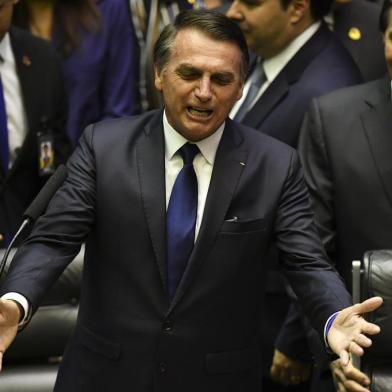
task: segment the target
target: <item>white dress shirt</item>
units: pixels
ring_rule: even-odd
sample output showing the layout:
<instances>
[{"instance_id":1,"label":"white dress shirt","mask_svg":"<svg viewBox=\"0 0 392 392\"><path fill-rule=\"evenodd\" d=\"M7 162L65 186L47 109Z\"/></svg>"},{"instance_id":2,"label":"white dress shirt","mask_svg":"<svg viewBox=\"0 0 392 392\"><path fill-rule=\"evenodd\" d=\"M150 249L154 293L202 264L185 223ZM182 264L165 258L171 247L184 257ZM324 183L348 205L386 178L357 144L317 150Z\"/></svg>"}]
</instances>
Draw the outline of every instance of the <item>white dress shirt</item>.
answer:
<instances>
[{"instance_id":1,"label":"white dress shirt","mask_svg":"<svg viewBox=\"0 0 392 392\"><path fill-rule=\"evenodd\" d=\"M289 62L296 54L316 32L322 24L318 21L309 26L306 30L297 37L285 48L277 55L263 61L262 65L265 73L266 79L259 92L253 101L250 107L251 109L275 79ZM234 118L249 90L252 78L249 76L245 84L243 94L240 100L237 101L230 113L230 118Z\"/></svg>"},{"instance_id":2,"label":"white dress shirt","mask_svg":"<svg viewBox=\"0 0 392 392\"><path fill-rule=\"evenodd\" d=\"M22 145L27 132L27 122L22 97L22 93L19 79L17 74L15 58L12 50L9 33L6 34L0 43L0 56L2 60L0 63L0 71L3 87L4 98L6 109L10 157L10 167L15 160L18 151Z\"/></svg>"}]
</instances>

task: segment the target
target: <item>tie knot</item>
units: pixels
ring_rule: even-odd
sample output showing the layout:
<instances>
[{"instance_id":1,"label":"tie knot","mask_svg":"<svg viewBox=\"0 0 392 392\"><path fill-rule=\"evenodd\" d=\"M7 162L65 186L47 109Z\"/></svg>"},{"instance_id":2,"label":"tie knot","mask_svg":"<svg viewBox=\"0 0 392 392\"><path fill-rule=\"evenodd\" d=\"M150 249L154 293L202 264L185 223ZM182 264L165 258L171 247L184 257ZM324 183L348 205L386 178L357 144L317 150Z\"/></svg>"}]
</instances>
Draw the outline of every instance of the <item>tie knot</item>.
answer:
<instances>
[{"instance_id":1,"label":"tie knot","mask_svg":"<svg viewBox=\"0 0 392 392\"><path fill-rule=\"evenodd\" d=\"M179 150L179 152L184 161L184 165L193 164L194 157L198 154L199 150L199 149L196 144L185 143Z\"/></svg>"}]
</instances>

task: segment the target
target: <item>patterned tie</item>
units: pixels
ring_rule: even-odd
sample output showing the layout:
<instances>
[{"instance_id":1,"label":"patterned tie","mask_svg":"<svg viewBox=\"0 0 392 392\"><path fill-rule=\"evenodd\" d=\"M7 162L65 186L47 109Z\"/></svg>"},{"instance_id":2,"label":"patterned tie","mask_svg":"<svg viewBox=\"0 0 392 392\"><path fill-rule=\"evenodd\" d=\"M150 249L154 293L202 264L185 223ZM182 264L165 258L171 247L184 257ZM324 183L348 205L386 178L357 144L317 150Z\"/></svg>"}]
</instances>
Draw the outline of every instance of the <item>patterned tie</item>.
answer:
<instances>
[{"instance_id":1,"label":"patterned tie","mask_svg":"<svg viewBox=\"0 0 392 392\"><path fill-rule=\"evenodd\" d=\"M3 170L4 176L8 172L9 158L9 144L8 137L7 118L6 109L3 91L3 85L0 76L0 150L1 166Z\"/></svg>"},{"instance_id":2,"label":"patterned tie","mask_svg":"<svg viewBox=\"0 0 392 392\"><path fill-rule=\"evenodd\" d=\"M264 82L267 80L263 67L262 63L258 62L254 70L251 75L251 84L247 94L240 107L234 117L235 121L241 122L245 116L252 106L251 106L259 91Z\"/></svg>"},{"instance_id":3,"label":"patterned tie","mask_svg":"<svg viewBox=\"0 0 392 392\"><path fill-rule=\"evenodd\" d=\"M196 145L187 143L178 150L183 159L184 165L177 177L173 187L167 211L167 217L166 221L167 227L167 282L169 297L172 301L178 285L183 274L194 245L196 216L197 216L198 189L197 178L193 166L193 161L199 150Z\"/></svg>"}]
</instances>

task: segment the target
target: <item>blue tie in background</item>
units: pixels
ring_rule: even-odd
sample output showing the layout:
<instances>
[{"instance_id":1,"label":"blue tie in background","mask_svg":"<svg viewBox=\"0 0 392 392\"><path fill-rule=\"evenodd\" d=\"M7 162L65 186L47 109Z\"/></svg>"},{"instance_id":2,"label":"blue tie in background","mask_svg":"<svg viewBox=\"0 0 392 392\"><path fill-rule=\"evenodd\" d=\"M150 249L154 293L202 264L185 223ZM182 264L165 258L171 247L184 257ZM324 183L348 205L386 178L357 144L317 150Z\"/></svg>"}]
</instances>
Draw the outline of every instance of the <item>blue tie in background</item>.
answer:
<instances>
[{"instance_id":1,"label":"blue tie in background","mask_svg":"<svg viewBox=\"0 0 392 392\"><path fill-rule=\"evenodd\" d=\"M166 220L167 228L167 278L169 298L172 300L185 269L194 245L196 217L197 216L198 190L197 178L193 166L193 161L199 150L196 145L187 143L178 150L183 159L184 165L177 177L173 187L167 211L167 216Z\"/></svg>"},{"instance_id":2,"label":"blue tie in background","mask_svg":"<svg viewBox=\"0 0 392 392\"><path fill-rule=\"evenodd\" d=\"M237 112L234 117L235 121L241 122L247 113L251 108L254 100L258 94L262 86L267 80L262 63L259 60L250 76L251 84L248 91L246 96Z\"/></svg>"},{"instance_id":3,"label":"blue tie in background","mask_svg":"<svg viewBox=\"0 0 392 392\"><path fill-rule=\"evenodd\" d=\"M8 173L9 157L9 145L8 136L7 119L5 103L3 91L3 87L2 82L0 76L0 152L1 164L4 174Z\"/></svg>"}]
</instances>

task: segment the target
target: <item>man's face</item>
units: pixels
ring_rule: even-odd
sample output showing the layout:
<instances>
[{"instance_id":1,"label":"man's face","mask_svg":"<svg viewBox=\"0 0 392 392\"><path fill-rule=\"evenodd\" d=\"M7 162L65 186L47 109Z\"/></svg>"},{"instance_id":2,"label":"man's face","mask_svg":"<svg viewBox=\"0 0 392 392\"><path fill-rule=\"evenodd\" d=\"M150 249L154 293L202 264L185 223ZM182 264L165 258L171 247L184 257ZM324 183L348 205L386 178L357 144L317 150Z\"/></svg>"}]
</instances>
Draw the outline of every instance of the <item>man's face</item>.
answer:
<instances>
[{"instance_id":1,"label":"man's face","mask_svg":"<svg viewBox=\"0 0 392 392\"><path fill-rule=\"evenodd\" d=\"M193 141L201 140L214 133L227 117L233 105L242 95L243 82L240 75L241 65L241 51L234 43L214 40L201 32L194 29L186 29L178 32L173 44L169 60L162 70L156 70L155 79L155 87L163 93L167 119L174 129L187 139Z\"/></svg>"},{"instance_id":2,"label":"man's face","mask_svg":"<svg viewBox=\"0 0 392 392\"><path fill-rule=\"evenodd\" d=\"M291 28L291 24L293 20L293 7L291 3L285 10L279 0L234 0L231 6L227 12L227 16L238 22L246 38L249 48L258 55L266 59L271 57L277 54L289 44L293 38Z\"/></svg>"},{"instance_id":3,"label":"man's face","mask_svg":"<svg viewBox=\"0 0 392 392\"><path fill-rule=\"evenodd\" d=\"M389 11L388 25L384 35L384 51L389 75L392 80L392 10Z\"/></svg>"},{"instance_id":4,"label":"man's face","mask_svg":"<svg viewBox=\"0 0 392 392\"><path fill-rule=\"evenodd\" d=\"M0 41L1 41L8 30L10 26L12 17L13 6L16 1L14 0L0 0Z\"/></svg>"}]
</instances>

